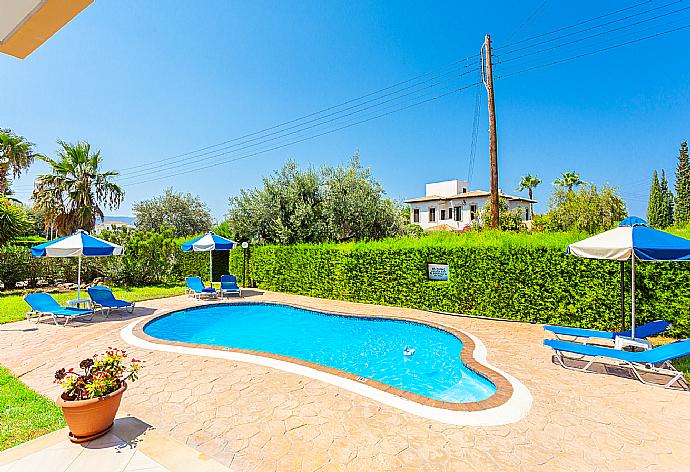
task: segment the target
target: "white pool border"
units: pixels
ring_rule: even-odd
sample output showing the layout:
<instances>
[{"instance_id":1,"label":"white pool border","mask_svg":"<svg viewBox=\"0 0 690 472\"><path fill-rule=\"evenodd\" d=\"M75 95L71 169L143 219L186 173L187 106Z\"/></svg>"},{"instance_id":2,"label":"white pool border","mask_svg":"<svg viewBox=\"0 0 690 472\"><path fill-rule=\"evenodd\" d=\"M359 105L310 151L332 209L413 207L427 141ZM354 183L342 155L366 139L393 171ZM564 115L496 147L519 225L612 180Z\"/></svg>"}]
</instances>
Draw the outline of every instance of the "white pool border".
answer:
<instances>
[{"instance_id":1,"label":"white pool border","mask_svg":"<svg viewBox=\"0 0 690 472\"><path fill-rule=\"evenodd\" d=\"M466 332L461 331L475 342L473 356L476 361L505 377L513 387L512 396L500 406L479 411L457 411L423 405L383 391L359 382L305 366L267 357L237 352L155 343L143 339L135 335L133 330L136 325L148 321L136 320L124 327L120 333L121 338L129 344L144 349L251 363L292 373L331 384L409 413L425 418L448 424L470 426L497 426L515 423L527 415L533 403L533 399L528 389L516 378L491 365L487 360L487 350L484 344L475 336Z\"/></svg>"}]
</instances>

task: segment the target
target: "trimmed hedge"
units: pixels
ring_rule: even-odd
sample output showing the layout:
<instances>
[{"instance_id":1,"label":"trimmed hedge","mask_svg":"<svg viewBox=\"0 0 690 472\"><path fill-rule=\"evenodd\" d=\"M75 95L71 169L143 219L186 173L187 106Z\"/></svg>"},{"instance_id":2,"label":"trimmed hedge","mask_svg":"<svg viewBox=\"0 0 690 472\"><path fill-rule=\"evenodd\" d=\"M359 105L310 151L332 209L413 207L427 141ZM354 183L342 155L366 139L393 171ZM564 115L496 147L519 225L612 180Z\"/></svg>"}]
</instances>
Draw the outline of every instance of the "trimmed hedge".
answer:
<instances>
[{"instance_id":1,"label":"trimmed hedge","mask_svg":"<svg viewBox=\"0 0 690 472\"><path fill-rule=\"evenodd\" d=\"M394 240L364 243L252 247L248 267L249 277L262 289L326 298L526 321L612 330L620 329L620 268L617 262L582 259L564 254L566 244L581 238L580 234L494 236L479 237L475 235L425 237L417 240ZM690 263L641 263L637 265L637 324L661 318L674 324L672 335L690 337ZM427 263L449 263L449 282L428 281ZM243 251L239 250L230 253L230 271L242 279ZM628 292L630 287L629 262L626 271Z\"/></svg>"},{"instance_id":2,"label":"trimmed hedge","mask_svg":"<svg viewBox=\"0 0 690 472\"><path fill-rule=\"evenodd\" d=\"M111 257L86 257L82 259L82 281L87 283L98 277L104 277L108 282L123 286L142 286L161 283L172 284L183 283L186 276L199 275L207 284L209 273L209 257L207 252L182 252L179 246L169 241L160 250L154 250L148 241L137 241L128 245L124 255ZM77 276L77 258L36 258L31 256L29 247L7 245L0 248L0 290L14 288L18 282L28 280L30 287L35 287L39 279L51 284L64 282L75 283ZM214 280L219 281L220 275L228 273L228 251L213 251L213 264Z\"/></svg>"}]
</instances>

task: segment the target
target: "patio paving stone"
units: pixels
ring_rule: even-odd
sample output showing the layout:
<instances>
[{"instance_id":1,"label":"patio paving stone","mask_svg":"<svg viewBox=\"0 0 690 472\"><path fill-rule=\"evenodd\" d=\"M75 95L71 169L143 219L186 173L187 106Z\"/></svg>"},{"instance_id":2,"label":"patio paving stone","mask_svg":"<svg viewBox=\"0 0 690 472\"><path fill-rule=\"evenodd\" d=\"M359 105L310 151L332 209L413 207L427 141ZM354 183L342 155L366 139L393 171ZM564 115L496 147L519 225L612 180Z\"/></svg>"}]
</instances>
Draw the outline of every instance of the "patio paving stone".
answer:
<instances>
[{"instance_id":1,"label":"patio paving stone","mask_svg":"<svg viewBox=\"0 0 690 472\"><path fill-rule=\"evenodd\" d=\"M137 313L61 328L47 324L29 325L34 331L14 331L29 326L26 321L0 326L0 362L33 388L53 399L60 393L52 381L55 369L76 365L82 359L111 346L125 347L134 357L146 360L140 381L130 385L123 398L120 414L134 415L155 427L156 431L193 448L236 471L417 470L568 470L689 470L690 450L683 438L690 437L690 394L660 389L615 376L571 372L551 363L551 350L541 346L545 331L538 325L444 315L408 309L327 300L291 295L254 291L245 301L274 301L327 310L369 315L384 315L432 321L475 334L487 346L489 363L521 380L535 399L529 414L516 424L491 427L454 426L421 418L323 382L254 364L127 347L119 335L120 329L137 317ZM216 303L179 297L137 303L138 307L156 310ZM135 459L145 465L136 450L129 455L131 467Z\"/></svg>"}]
</instances>

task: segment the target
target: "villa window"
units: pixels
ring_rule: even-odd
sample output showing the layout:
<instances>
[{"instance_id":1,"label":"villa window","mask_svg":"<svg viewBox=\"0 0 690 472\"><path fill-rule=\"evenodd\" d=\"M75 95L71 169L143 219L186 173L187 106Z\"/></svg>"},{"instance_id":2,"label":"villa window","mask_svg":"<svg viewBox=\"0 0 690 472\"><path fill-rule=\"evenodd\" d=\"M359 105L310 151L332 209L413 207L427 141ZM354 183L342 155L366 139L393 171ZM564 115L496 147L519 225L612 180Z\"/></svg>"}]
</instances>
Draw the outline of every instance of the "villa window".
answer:
<instances>
[{"instance_id":1,"label":"villa window","mask_svg":"<svg viewBox=\"0 0 690 472\"><path fill-rule=\"evenodd\" d=\"M526 208L525 211L525 220L527 220L527 222L530 218L530 212L529 208Z\"/></svg>"},{"instance_id":2,"label":"villa window","mask_svg":"<svg viewBox=\"0 0 690 472\"><path fill-rule=\"evenodd\" d=\"M475 204L471 204L470 207L470 220L472 221L476 219L477 205Z\"/></svg>"},{"instance_id":3,"label":"villa window","mask_svg":"<svg viewBox=\"0 0 690 472\"><path fill-rule=\"evenodd\" d=\"M467 193L467 188L462 187L464 188L462 188L462 193Z\"/></svg>"},{"instance_id":4,"label":"villa window","mask_svg":"<svg viewBox=\"0 0 690 472\"><path fill-rule=\"evenodd\" d=\"M440 220L444 220L446 219L445 215L446 213L445 209L441 209L440 212Z\"/></svg>"},{"instance_id":5,"label":"villa window","mask_svg":"<svg viewBox=\"0 0 690 472\"><path fill-rule=\"evenodd\" d=\"M462 220L462 207L455 207L455 221L461 222Z\"/></svg>"},{"instance_id":6,"label":"villa window","mask_svg":"<svg viewBox=\"0 0 690 472\"><path fill-rule=\"evenodd\" d=\"M435 222L436 220L436 209L434 208L429 208L429 219L428 217L429 222Z\"/></svg>"},{"instance_id":7,"label":"villa window","mask_svg":"<svg viewBox=\"0 0 690 472\"><path fill-rule=\"evenodd\" d=\"M413 222L415 223L419 223L420 221L420 210L418 209L413 209Z\"/></svg>"}]
</instances>

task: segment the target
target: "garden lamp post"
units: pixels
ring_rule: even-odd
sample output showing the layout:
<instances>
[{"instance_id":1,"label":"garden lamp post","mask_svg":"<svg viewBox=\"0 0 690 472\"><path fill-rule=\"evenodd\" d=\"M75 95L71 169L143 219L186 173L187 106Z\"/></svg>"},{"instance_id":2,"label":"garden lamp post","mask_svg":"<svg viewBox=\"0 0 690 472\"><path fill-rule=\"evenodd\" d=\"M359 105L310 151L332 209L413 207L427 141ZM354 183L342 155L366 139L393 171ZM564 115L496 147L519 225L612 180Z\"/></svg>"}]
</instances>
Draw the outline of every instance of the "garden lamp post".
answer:
<instances>
[{"instance_id":1,"label":"garden lamp post","mask_svg":"<svg viewBox=\"0 0 690 472\"><path fill-rule=\"evenodd\" d=\"M243 288L246 288L246 284L247 264L247 257L249 244L247 241L243 241L241 245L244 250L243 269Z\"/></svg>"}]
</instances>

